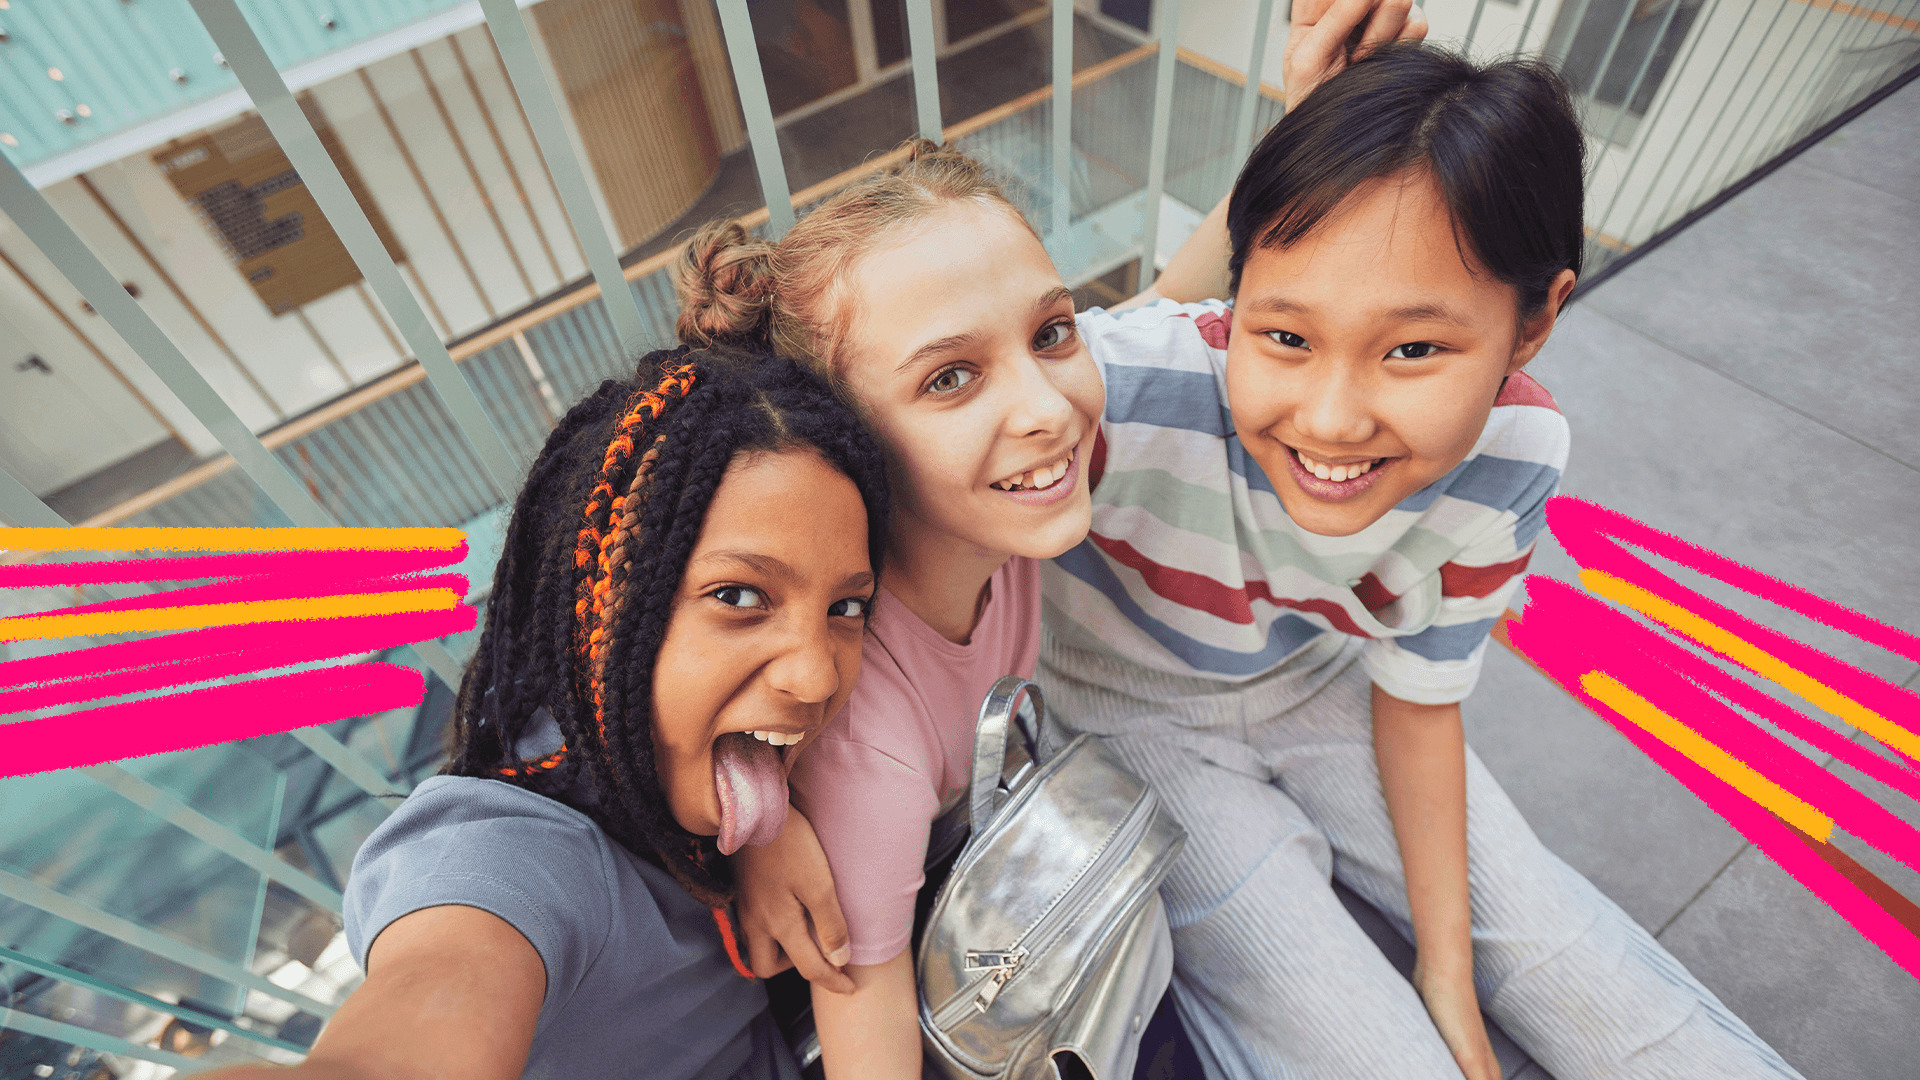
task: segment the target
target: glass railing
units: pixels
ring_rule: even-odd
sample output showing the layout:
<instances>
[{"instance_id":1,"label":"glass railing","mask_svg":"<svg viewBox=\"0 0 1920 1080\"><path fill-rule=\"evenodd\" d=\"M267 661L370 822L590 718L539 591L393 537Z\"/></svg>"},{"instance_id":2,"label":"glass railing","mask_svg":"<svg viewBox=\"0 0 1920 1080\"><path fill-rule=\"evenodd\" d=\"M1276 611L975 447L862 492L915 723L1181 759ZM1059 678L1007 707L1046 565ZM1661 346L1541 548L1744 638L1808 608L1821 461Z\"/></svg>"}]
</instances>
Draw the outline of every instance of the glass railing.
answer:
<instances>
[{"instance_id":1,"label":"glass railing","mask_svg":"<svg viewBox=\"0 0 1920 1080\"><path fill-rule=\"evenodd\" d=\"M1204 0L1158 0L1153 33L1128 23L1146 6L1108 3L1060 13L1023 4L822 4L799 21L741 0L658 5L666 21L633 38L634 56L655 48L705 119L692 136L646 127L658 118L620 112L650 86L587 78L584 54L564 52L613 35L599 0L337 5L344 49L327 45L319 7L203 0L72 4L102 19L134 6L165 33L144 41L87 35L84 20L21 0L0 0L0 75L14 81L0 109L0 321L50 333L65 327L153 401L153 415L196 422L211 449L179 473L72 523L166 525L456 525L469 531L471 602L482 603L511 489L558 416L638 351L673 343L675 236L708 211L767 232L874 168L911 133L940 134L988 163L1090 302L1114 300L1146 281L1230 185L1248 141L1279 117L1279 29L1230 37L1245 56L1160 47L1210 15ZM0 1076L161 1076L251 1058L293 1061L358 977L338 929L339 889L354 852L396 794L437 768L440 733L470 636L396 654L438 676L421 708L288 735L91 769L0 781ZM1656 238L1784 151L1907 74L1920 56L1919 2L1831 4L1827 0L1442 0L1429 6L1434 38L1480 54L1538 52L1559 66L1579 97L1592 156L1587 220L1596 270ZM125 191L89 162L120 152L179 162L210 146L240 159L284 153L250 185L299 182L339 240L331 270L353 285L301 306L303 293L270 294L249 281L248 304L293 297L275 319L311 321L336 300L370 316L364 329L391 362L357 364L339 339L329 353L341 371L332 397L285 418L250 402L248 380L219 374L274 361L203 300L178 263L165 285L179 294L134 296L126 284L167 261L154 251L160 225L105 230L100 208L145 206L171 189L131 181ZM187 52L221 55L215 75L191 72L179 100L68 101L69 90L117 65L134 74ZM622 174L622 131L649 147L679 140L697 148L692 179ZM376 148L328 132L349 130L351 99L365 102L368 131L424 140L387 171L417 185L410 204L380 170ZM26 477L0 472L0 517L13 526L65 523ZM198 142L190 108L244 93L265 123L206 113L221 140ZM99 133L33 111L88 103ZM435 169L470 176L477 197L448 196ZM89 57L53 80L46 49ZM770 214L758 191L791 191L791 213ZM160 150L127 142L148 124L168 140ZM78 175L95 193L75 202L56 183ZM1070 92L1070 125L1057 132L1056 87ZM116 235L147 242L108 250L85 237ZM14 605L72 603L72 596L7 598ZM287 395L259 372L260 397ZM1254 18L1285 21L1267 0Z\"/></svg>"}]
</instances>

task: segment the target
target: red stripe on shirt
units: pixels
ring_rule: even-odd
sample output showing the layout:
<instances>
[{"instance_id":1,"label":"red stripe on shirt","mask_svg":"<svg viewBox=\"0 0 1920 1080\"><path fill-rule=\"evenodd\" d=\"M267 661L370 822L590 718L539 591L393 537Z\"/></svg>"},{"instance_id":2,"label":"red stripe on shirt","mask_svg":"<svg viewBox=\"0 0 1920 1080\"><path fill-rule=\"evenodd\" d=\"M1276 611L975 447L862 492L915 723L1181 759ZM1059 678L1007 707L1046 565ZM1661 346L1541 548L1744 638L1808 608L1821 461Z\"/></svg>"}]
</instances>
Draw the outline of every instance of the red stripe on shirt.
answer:
<instances>
[{"instance_id":1,"label":"red stripe on shirt","mask_svg":"<svg viewBox=\"0 0 1920 1080\"><path fill-rule=\"evenodd\" d=\"M1510 562L1480 567L1471 567L1449 562L1439 568L1442 584L1442 596L1484 598L1527 567L1531 556L1531 550Z\"/></svg>"},{"instance_id":2,"label":"red stripe on shirt","mask_svg":"<svg viewBox=\"0 0 1920 1080\"><path fill-rule=\"evenodd\" d=\"M1495 406L1520 405L1544 407L1559 413L1557 404L1549 392L1523 370L1508 377L1497 396Z\"/></svg>"},{"instance_id":3,"label":"red stripe on shirt","mask_svg":"<svg viewBox=\"0 0 1920 1080\"><path fill-rule=\"evenodd\" d=\"M1249 581L1243 589L1237 589L1198 573L1167 567L1153 561L1126 542L1091 533L1090 538L1100 549L1116 561L1140 574L1147 587L1157 595L1172 602L1235 624L1248 625L1253 623L1251 601L1262 600L1280 607L1322 615L1336 631L1357 637L1370 637L1338 602L1324 599L1296 599L1275 596L1265 582Z\"/></svg>"}]
</instances>

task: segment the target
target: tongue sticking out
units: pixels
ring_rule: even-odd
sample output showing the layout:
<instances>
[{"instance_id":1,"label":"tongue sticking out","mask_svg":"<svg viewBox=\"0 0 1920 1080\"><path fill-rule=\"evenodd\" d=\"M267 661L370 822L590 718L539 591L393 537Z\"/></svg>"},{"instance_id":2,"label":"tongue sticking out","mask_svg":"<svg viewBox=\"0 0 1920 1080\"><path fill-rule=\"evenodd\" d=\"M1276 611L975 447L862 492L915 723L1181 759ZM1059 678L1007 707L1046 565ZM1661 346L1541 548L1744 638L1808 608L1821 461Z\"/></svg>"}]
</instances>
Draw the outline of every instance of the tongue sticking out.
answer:
<instances>
[{"instance_id":1,"label":"tongue sticking out","mask_svg":"<svg viewBox=\"0 0 1920 1080\"><path fill-rule=\"evenodd\" d=\"M745 733L726 733L714 742L714 772L722 819L717 844L722 855L729 855L746 845L766 845L778 836L788 814L788 794L781 759L776 748Z\"/></svg>"}]
</instances>

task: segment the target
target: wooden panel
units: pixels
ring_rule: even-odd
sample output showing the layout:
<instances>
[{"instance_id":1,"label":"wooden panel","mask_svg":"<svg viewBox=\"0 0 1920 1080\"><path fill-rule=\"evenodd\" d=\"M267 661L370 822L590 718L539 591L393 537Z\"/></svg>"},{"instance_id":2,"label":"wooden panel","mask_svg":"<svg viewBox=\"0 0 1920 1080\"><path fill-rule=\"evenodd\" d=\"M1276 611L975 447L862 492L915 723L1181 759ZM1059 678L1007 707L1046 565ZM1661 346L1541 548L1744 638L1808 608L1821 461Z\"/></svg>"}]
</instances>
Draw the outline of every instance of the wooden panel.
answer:
<instances>
[{"instance_id":1,"label":"wooden panel","mask_svg":"<svg viewBox=\"0 0 1920 1080\"><path fill-rule=\"evenodd\" d=\"M730 153L745 146L747 137L734 86L733 77L713 0L677 0L712 127L721 153Z\"/></svg>"},{"instance_id":2,"label":"wooden panel","mask_svg":"<svg viewBox=\"0 0 1920 1080\"><path fill-rule=\"evenodd\" d=\"M675 0L548 0L530 9L536 17L623 247L643 243L689 208L716 175L719 152L690 48Z\"/></svg>"},{"instance_id":3,"label":"wooden panel","mask_svg":"<svg viewBox=\"0 0 1920 1080\"><path fill-rule=\"evenodd\" d=\"M361 280L361 274L296 171L257 114L213 131L171 142L150 156L181 194L198 208L243 276L273 313L280 315ZM320 137L396 263L405 259L377 207L373 205L329 126L319 126Z\"/></svg>"}]
</instances>

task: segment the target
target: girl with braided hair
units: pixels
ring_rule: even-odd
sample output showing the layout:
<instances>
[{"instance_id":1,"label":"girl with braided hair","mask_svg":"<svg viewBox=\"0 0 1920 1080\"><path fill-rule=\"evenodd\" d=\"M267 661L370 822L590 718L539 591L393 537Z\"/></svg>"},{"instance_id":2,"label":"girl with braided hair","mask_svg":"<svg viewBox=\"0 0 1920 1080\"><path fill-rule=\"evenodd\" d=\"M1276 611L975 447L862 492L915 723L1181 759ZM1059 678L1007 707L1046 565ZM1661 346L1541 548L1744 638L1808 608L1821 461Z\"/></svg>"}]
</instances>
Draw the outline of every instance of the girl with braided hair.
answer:
<instances>
[{"instance_id":1,"label":"girl with braided hair","mask_svg":"<svg viewBox=\"0 0 1920 1080\"><path fill-rule=\"evenodd\" d=\"M634 381L608 381L565 416L534 463L513 512L479 644L456 699L452 756L442 775L423 782L362 846L350 875L344 908L348 940L369 978L342 1006L296 1073L332 1080L418 1075L553 1079L637 1074L664 1080L797 1080L797 1068L768 1014L766 991L743 969L726 909L734 885L724 853L777 836L787 811L786 773L852 692L887 532L888 498L883 460L862 424L819 380L792 362L737 349L678 350L646 356ZM281 1072L263 1068L226 1074L229 1080Z\"/></svg>"}]
</instances>

